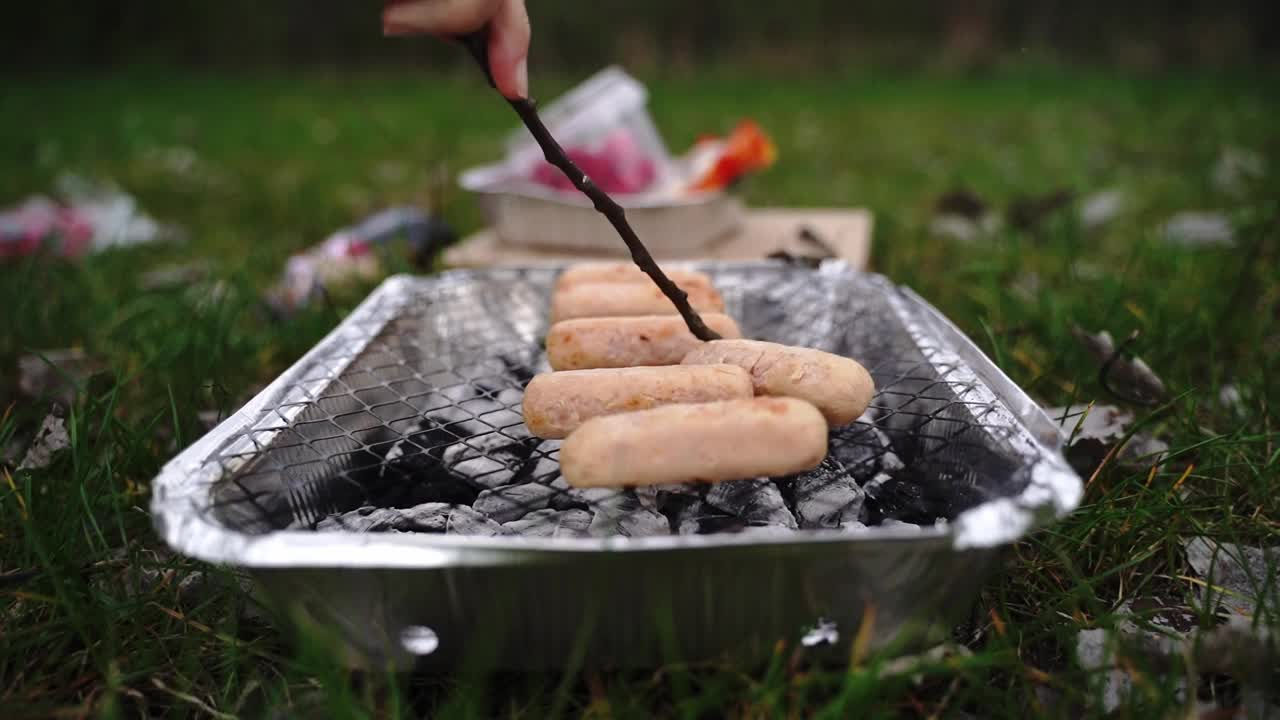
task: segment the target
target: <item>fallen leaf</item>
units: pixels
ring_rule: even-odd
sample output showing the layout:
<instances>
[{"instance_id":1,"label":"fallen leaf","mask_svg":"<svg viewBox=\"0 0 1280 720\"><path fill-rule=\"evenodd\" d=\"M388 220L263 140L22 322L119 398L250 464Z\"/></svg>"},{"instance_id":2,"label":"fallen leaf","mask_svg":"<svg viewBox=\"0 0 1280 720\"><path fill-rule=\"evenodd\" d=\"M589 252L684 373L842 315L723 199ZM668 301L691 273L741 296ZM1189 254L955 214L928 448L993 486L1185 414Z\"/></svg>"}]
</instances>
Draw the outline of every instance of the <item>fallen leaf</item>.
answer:
<instances>
[{"instance_id":1,"label":"fallen leaf","mask_svg":"<svg viewBox=\"0 0 1280 720\"><path fill-rule=\"evenodd\" d=\"M78 348L70 348L27 354L18 359L18 389L30 398L56 400L68 406L73 402L76 391L93 375L105 369L104 365Z\"/></svg>"},{"instance_id":2,"label":"fallen leaf","mask_svg":"<svg viewBox=\"0 0 1280 720\"><path fill-rule=\"evenodd\" d=\"M1063 188L1044 195L1015 198L1009 207L1008 214L1010 224L1016 228L1023 230L1034 230L1044 223L1049 217L1070 206L1075 197L1073 191Z\"/></svg>"},{"instance_id":3,"label":"fallen leaf","mask_svg":"<svg viewBox=\"0 0 1280 720\"><path fill-rule=\"evenodd\" d=\"M54 454L69 447L70 439L63 418L51 413L44 418L40 428L22 460L18 466L18 470L42 469L50 466Z\"/></svg>"},{"instance_id":4,"label":"fallen leaf","mask_svg":"<svg viewBox=\"0 0 1280 720\"><path fill-rule=\"evenodd\" d=\"M988 213L988 204L974 192L964 188L960 188L945 193L939 197L935 204L935 211L937 215L958 216L973 221L978 220Z\"/></svg>"},{"instance_id":5,"label":"fallen leaf","mask_svg":"<svg viewBox=\"0 0 1280 720\"><path fill-rule=\"evenodd\" d=\"M1044 410L1058 426L1066 446L1066 456L1071 465L1080 473L1090 475L1106 457L1114 445L1124 438L1135 419L1133 413L1111 405L1096 405L1081 404L1065 407L1049 407ZM1145 433L1135 433L1116 455L1116 461L1129 466L1162 465L1169 446L1163 441Z\"/></svg>"},{"instance_id":6,"label":"fallen leaf","mask_svg":"<svg viewBox=\"0 0 1280 720\"><path fill-rule=\"evenodd\" d=\"M1238 196L1242 194L1251 183L1262 178L1266 173L1266 165L1265 158L1257 152L1249 149L1237 147L1225 147L1219 154L1211 174L1211 179L1215 189L1226 194Z\"/></svg>"},{"instance_id":7,"label":"fallen leaf","mask_svg":"<svg viewBox=\"0 0 1280 720\"><path fill-rule=\"evenodd\" d=\"M1162 226L1162 235L1166 243L1175 246L1185 248L1212 247L1235 247L1235 234L1231 221L1225 214L1214 212L1181 212L1172 217Z\"/></svg>"},{"instance_id":8,"label":"fallen leaf","mask_svg":"<svg viewBox=\"0 0 1280 720\"><path fill-rule=\"evenodd\" d=\"M1124 399L1149 404L1157 402L1165 397L1167 391L1163 382L1141 358L1117 355L1115 342L1109 332L1089 333L1078 326L1072 326L1072 333L1107 371L1104 379L1108 390L1114 392L1119 391L1124 394Z\"/></svg>"},{"instance_id":9,"label":"fallen leaf","mask_svg":"<svg viewBox=\"0 0 1280 720\"><path fill-rule=\"evenodd\" d=\"M1209 587L1204 589L1204 601L1213 600L1235 613L1246 616L1255 615L1260 607L1268 607L1280 612L1280 547L1262 548L1219 542L1207 537L1193 537L1184 540L1184 549L1189 563L1198 575L1222 591Z\"/></svg>"},{"instance_id":10,"label":"fallen leaf","mask_svg":"<svg viewBox=\"0 0 1280 720\"><path fill-rule=\"evenodd\" d=\"M1113 221L1123 210L1125 203L1125 195L1118 190L1106 190L1091 194L1083 199L1080 205L1079 216L1082 225L1089 229L1097 229Z\"/></svg>"}]
</instances>

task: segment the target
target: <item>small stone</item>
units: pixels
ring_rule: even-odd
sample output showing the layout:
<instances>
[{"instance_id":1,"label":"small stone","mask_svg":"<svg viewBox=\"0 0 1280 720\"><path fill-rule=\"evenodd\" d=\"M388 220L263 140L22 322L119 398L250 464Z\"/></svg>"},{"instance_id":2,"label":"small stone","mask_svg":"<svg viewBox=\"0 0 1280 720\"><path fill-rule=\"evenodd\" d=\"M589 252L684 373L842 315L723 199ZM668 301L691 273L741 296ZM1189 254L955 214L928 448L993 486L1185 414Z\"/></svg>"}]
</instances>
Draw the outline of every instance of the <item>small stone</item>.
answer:
<instances>
[{"instance_id":1,"label":"small stone","mask_svg":"<svg viewBox=\"0 0 1280 720\"><path fill-rule=\"evenodd\" d=\"M502 525L508 530L516 534L529 537L584 537L589 535L589 528L593 515L586 510L576 509L561 511L550 509L542 509L530 513L521 519L508 522Z\"/></svg>"},{"instance_id":2,"label":"small stone","mask_svg":"<svg viewBox=\"0 0 1280 720\"><path fill-rule=\"evenodd\" d=\"M501 525L473 509L463 506L455 506L449 514L445 530L447 534L471 535L476 536L489 536L510 534L508 530Z\"/></svg>"},{"instance_id":3,"label":"small stone","mask_svg":"<svg viewBox=\"0 0 1280 720\"><path fill-rule=\"evenodd\" d=\"M798 524L795 517L787 508L781 492L775 483L766 478L750 480L739 480L716 483L707 494L705 500L707 504L735 517L742 518L749 526L778 525L792 529L798 529Z\"/></svg>"},{"instance_id":4,"label":"small stone","mask_svg":"<svg viewBox=\"0 0 1280 720\"><path fill-rule=\"evenodd\" d=\"M840 527L845 522L858 520L862 511L864 492L834 458L828 457L815 469L796 476L792 481L792 493L794 500L795 516L801 528L811 529Z\"/></svg>"},{"instance_id":5,"label":"small stone","mask_svg":"<svg viewBox=\"0 0 1280 720\"><path fill-rule=\"evenodd\" d=\"M474 509L501 523L515 520L535 510L546 508L557 491L546 485L535 483L528 483L484 490L480 493L474 504Z\"/></svg>"}]
</instances>

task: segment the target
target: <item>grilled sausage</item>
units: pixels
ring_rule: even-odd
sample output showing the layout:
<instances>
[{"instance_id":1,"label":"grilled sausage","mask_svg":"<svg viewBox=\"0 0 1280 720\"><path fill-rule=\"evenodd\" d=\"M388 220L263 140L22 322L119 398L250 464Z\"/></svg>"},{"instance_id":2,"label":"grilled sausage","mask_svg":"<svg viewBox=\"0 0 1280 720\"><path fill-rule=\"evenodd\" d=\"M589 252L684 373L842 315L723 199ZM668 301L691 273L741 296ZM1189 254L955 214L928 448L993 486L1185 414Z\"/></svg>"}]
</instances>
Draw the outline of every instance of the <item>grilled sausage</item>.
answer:
<instances>
[{"instance_id":1,"label":"grilled sausage","mask_svg":"<svg viewBox=\"0 0 1280 720\"><path fill-rule=\"evenodd\" d=\"M583 263L566 268L557 279L556 290L586 282L629 283L652 284L652 280L646 273L633 263ZM701 272L686 270L662 268L664 274L679 286L686 289L697 287L710 289L714 287L709 276Z\"/></svg>"},{"instance_id":2,"label":"grilled sausage","mask_svg":"<svg viewBox=\"0 0 1280 720\"><path fill-rule=\"evenodd\" d=\"M792 474L815 468L826 456L828 429L822 414L810 403L792 398L756 398L707 403L668 405L640 411L597 417L584 423L563 442L560 455L562 477L574 487L616 487L695 482L713 482Z\"/></svg>"},{"instance_id":3,"label":"grilled sausage","mask_svg":"<svg viewBox=\"0 0 1280 720\"><path fill-rule=\"evenodd\" d=\"M582 318L563 321L552 326L546 337L546 353L551 367L556 370L570 370L640 366L678 365L687 354L701 343L688 329L682 318L677 315ZM740 338L741 333L735 321L729 316L717 313L708 313L700 315L707 326L723 338Z\"/></svg>"},{"instance_id":4,"label":"grilled sausage","mask_svg":"<svg viewBox=\"0 0 1280 720\"><path fill-rule=\"evenodd\" d=\"M553 295L551 316L552 323L574 318L655 315L677 315L676 308L657 286L651 283L612 283L584 282L574 284L556 291ZM714 288L693 286L682 288L687 292L690 305L698 312L722 312L724 308L723 299Z\"/></svg>"},{"instance_id":5,"label":"grilled sausage","mask_svg":"<svg viewBox=\"0 0 1280 720\"><path fill-rule=\"evenodd\" d=\"M842 426L854 421L866 410L874 393L874 383L867 370L854 360L822 351L753 340L734 339L710 341L694 348L683 360L683 364L734 364L746 369L752 377L756 393L762 395L796 397L816 405L832 426Z\"/></svg>"},{"instance_id":6,"label":"grilled sausage","mask_svg":"<svg viewBox=\"0 0 1280 720\"><path fill-rule=\"evenodd\" d=\"M637 367L581 370L540 374L531 380L525 390L523 405L524 421L530 432L540 437L550 439L564 438L584 422L594 417L644 409L675 403L698 403L734 399L752 398L753 392L751 380L745 369L731 365L681 366L674 365L661 367Z\"/></svg>"}]
</instances>

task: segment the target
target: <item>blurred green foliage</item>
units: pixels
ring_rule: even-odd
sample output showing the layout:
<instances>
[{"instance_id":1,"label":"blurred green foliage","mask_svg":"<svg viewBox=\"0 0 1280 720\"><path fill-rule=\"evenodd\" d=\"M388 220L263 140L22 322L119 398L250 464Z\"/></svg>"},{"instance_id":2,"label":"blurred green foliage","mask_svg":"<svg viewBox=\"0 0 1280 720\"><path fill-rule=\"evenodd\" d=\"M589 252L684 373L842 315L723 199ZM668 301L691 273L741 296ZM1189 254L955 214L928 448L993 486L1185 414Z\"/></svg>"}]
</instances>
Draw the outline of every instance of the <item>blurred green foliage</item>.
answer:
<instances>
[{"instance_id":1,"label":"blurred green foliage","mask_svg":"<svg viewBox=\"0 0 1280 720\"><path fill-rule=\"evenodd\" d=\"M911 66L937 64L966 67L1018 56L1039 55L1143 68L1206 64L1273 64L1280 52L1273 28L1280 27L1278 3L1262 0L1103 2L1099 0L934 0L885 3L868 0L793 0L783 3L760 0L600 0L588 3L571 0L530 0L535 33L535 66L579 70L615 61L643 69L679 71L695 63L746 63L758 66L798 66L816 69L855 62ZM274 2L175 0L163 3L144 0L50 0L40 3L10 3L0 33L7 60L27 68L55 66L97 67L122 63L253 66L263 64L458 63L459 57L441 44L417 40L387 41L380 32L380 4L369 0L278 0Z\"/></svg>"}]
</instances>

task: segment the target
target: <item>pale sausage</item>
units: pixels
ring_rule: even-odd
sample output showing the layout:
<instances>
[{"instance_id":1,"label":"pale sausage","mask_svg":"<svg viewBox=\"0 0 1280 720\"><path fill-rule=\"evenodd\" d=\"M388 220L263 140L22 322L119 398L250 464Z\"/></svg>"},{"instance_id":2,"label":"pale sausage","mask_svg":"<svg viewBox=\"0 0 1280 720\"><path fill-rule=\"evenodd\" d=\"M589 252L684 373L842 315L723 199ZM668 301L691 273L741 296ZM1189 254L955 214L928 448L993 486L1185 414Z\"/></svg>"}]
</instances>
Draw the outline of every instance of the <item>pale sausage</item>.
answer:
<instances>
[{"instance_id":1,"label":"pale sausage","mask_svg":"<svg viewBox=\"0 0 1280 720\"><path fill-rule=\"evenodd\" d=\"M854 360L818 350L753 340L734 339L710 341L694 348L683 360L683 364L734 364L746 369L752 377L756 393L762 395L795 397L809 401L820 410L832 426L843 426L855 420L866 410L874 394L874 383L867 370Z\"/></svg>"},{"instance_id":2,"label":"pale sausage","mask_svg":"<svg viewBox=\"0 0 1280 720\"><path fill-rule=\"evenodd\" d=\"M560 455L562 477L574 487L614 487L721 481L790 475L812 469L821 463L827 452L828 426L821 413L810 403L792 398L757 398L698 404L668 405L641 411L598 417L584 423L563 442Z\"/></svg>"},{"instance_id":3,"label":"pale sausage","mask_svg":"<svg viewBox=\"0 0 1280 720\"><path fill-rule=\"evenodd\" d=\"M569 267L557 277L556 290L585 282L594 283L604 282L611 283L630 283L653 284L652 280L646 273L633 263L584 263ZM662 268L663 273L677 285L686 289L694 287L713 288L711 278L704 273L695 271Z\"/></svg>"},{"instance_id":4,"label":"pale sausage","mask_svg":"<svg viewBox=\"0 0 1280 720\"><path fill-rule=\"evenodd\" d=\"M753 397L752 381L744 369L731 365L681 366L639 367L581 370L538 374L526 386L523 402L524 425L536 436L548 439L564 438L584 422L595 417L651 408L673 403L697 403Z\"/></svg>"},{"instance_id":5,"label":"pale sausage","mask_svg":"<svg viewBox=\"0 0 1280 720\"><path fill-rule=\"evenodd\" d=\"M677 315L623 317L581 318L562 321L552 326L546 335L546 352L550 366L556 370L570 370L640 366L678 365L689 352L702 343L688 329L683 319ZM706 313L701 315L705 324L723 338L741 338L741 332L732 317L718 313Z\"/></svg>"},{"instance_id":6,"label":"pale sausage","mask_svg":"<svg viewBox=\"0 0 1280 720\"><path fill-rule=\"evenodd\" d=\"M552 322L583 317L603 317L677 314L676 308L656 285L639 283L606 283L584 282L563 288L553 293L551 318ZM723 299L714 288L691 286L683 289L687 292L690 305L698 312L723 312L724 306Z\"/></svg>"}]
</instances>

